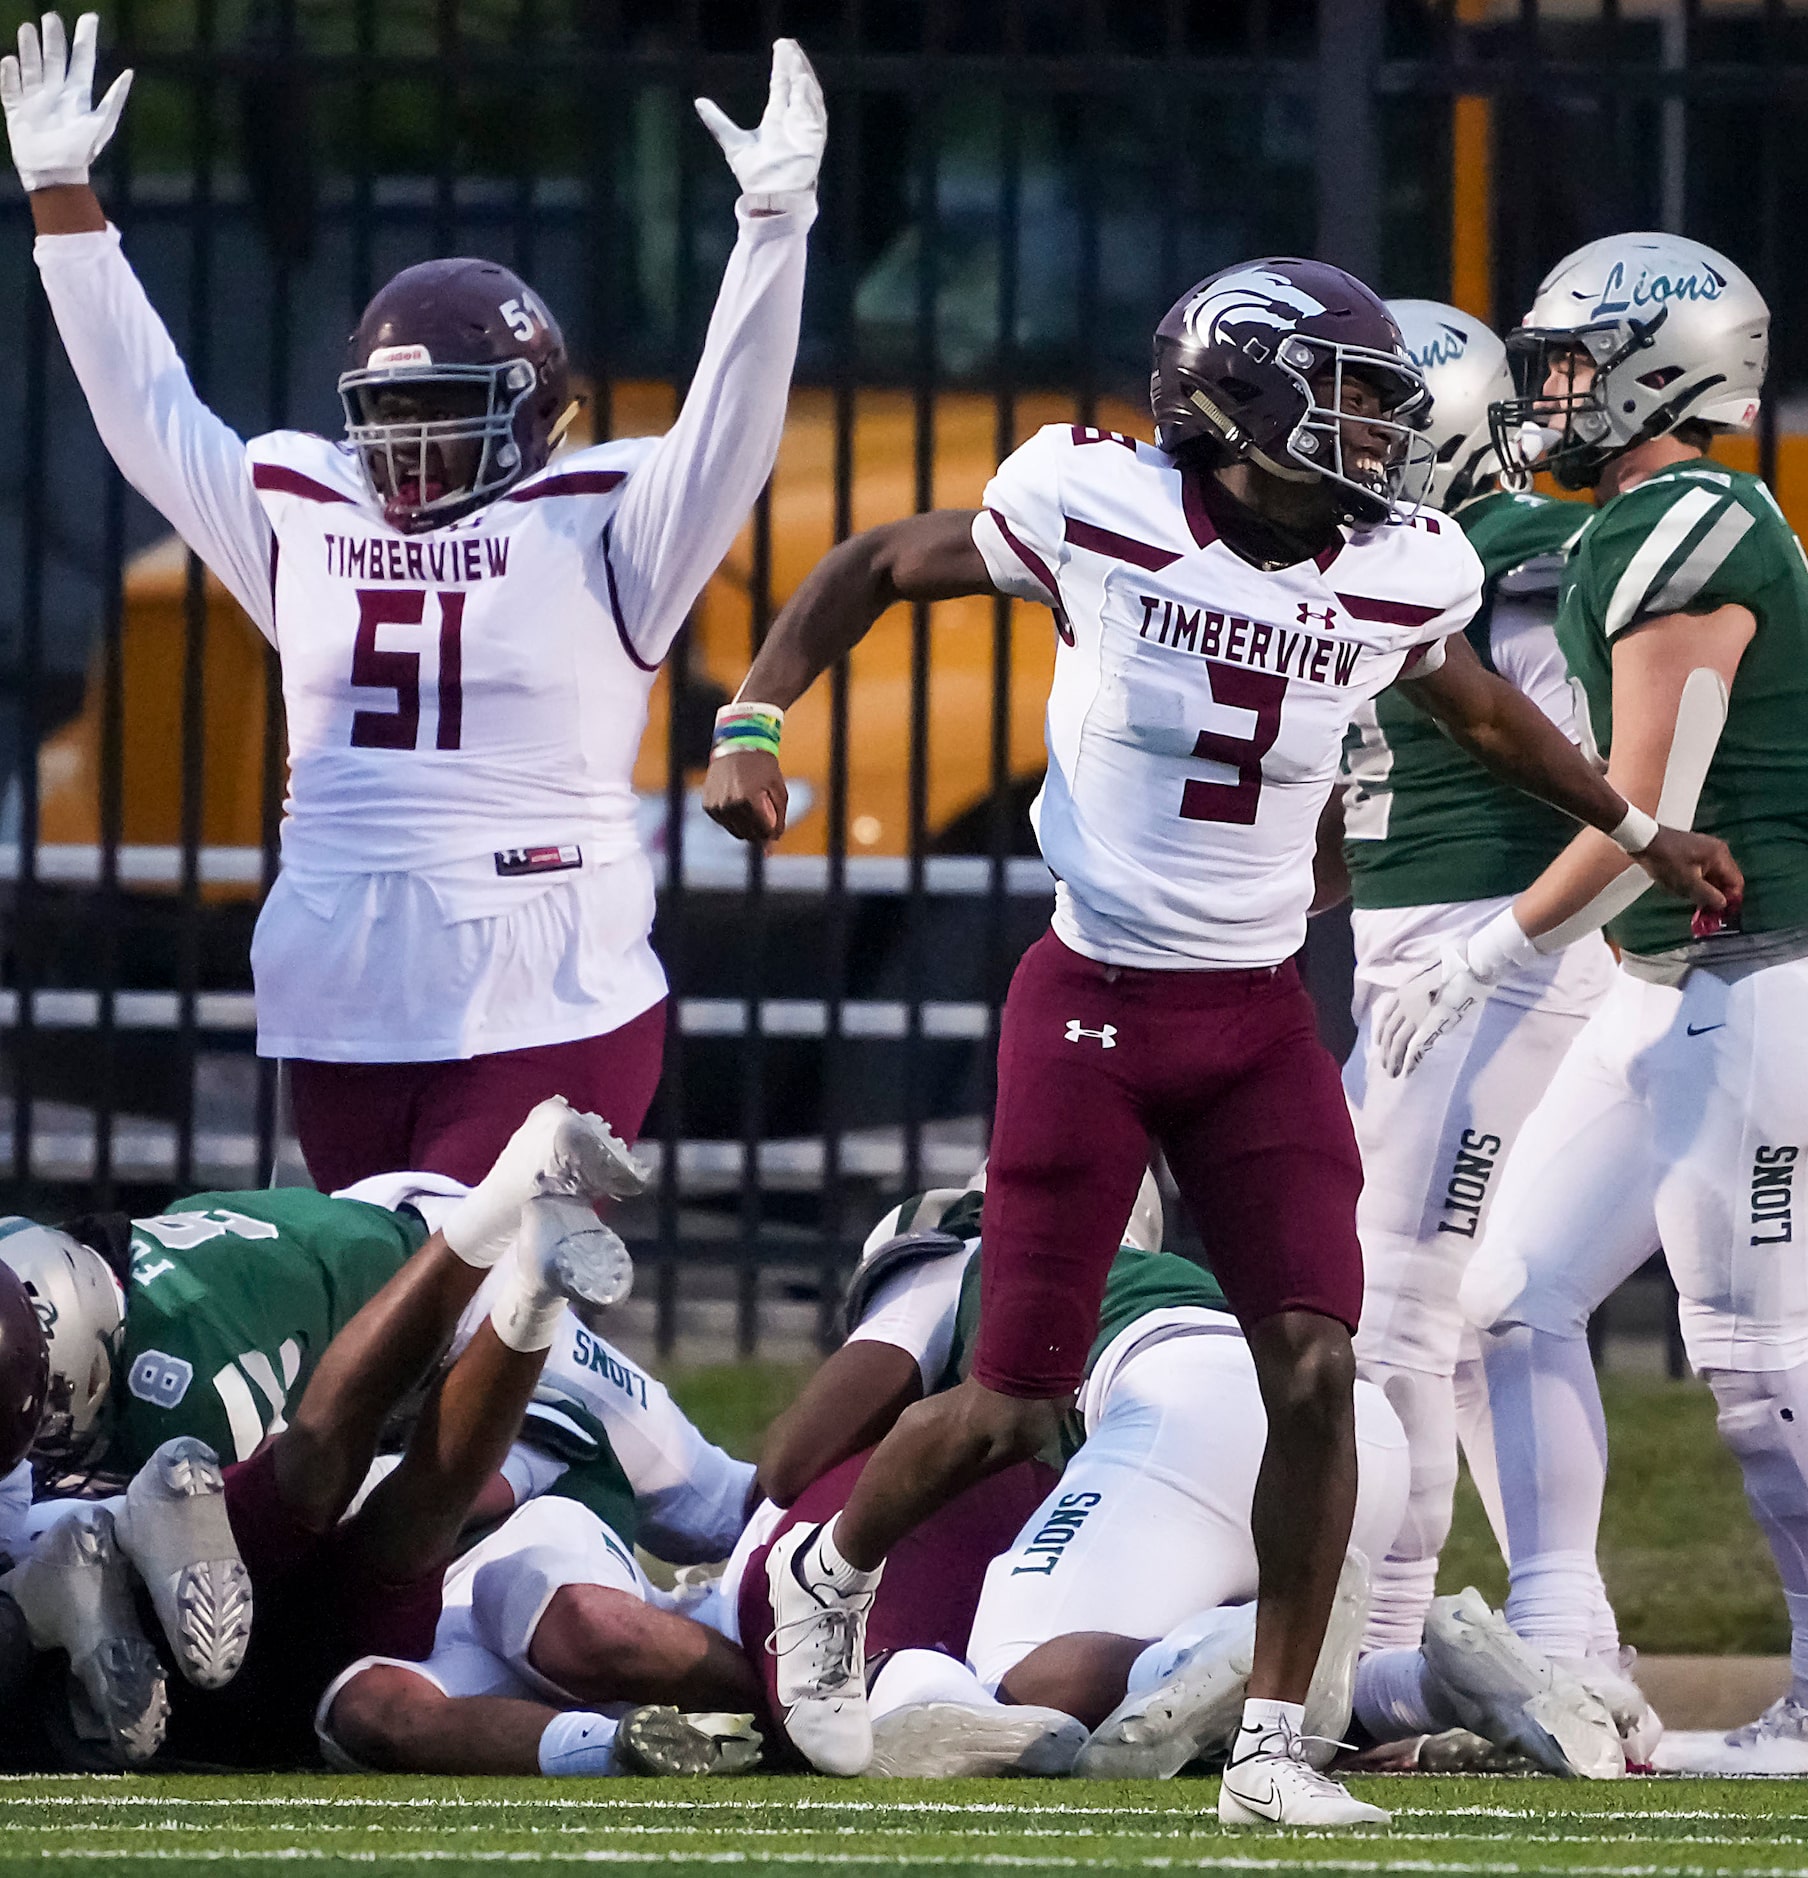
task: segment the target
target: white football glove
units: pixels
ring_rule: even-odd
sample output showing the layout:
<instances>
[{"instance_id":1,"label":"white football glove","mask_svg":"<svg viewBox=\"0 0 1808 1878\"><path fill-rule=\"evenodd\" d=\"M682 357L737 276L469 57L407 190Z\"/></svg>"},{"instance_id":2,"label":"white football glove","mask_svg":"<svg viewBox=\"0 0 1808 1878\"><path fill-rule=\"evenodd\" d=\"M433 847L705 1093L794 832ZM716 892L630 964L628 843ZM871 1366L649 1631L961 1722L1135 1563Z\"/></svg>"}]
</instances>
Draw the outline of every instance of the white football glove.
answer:
<instances>
[{"instance_id":1,"label":"white football glove","mask_svg":"<svg viewBox=\"0 0 1808 1878\"><path fill-rule=\"evenodd\" d=\"M43 15L41 31L28 21L18 26L18 53L0 60L0 96L13 160L25 190L88 183L91 165L113 135L131 85L132 71L122 72L96 107L91 103L99 19L92 11L78 17L71 53L60 15L53 11Z\"/></svg>"},{"instance_id":2,"label":"white football glove","mask_svg":"<svg viewBox=\"0 0 1808 1878\"><path fill-rule=\"evenodd\" d=\"M1445 940L1438 959L1377 1000L1372 1033L1378 1054L1389 1074L1396 1077L1415 1070L1434 1044L1486 1000L1503 976L1540 956L1509 908L1464 942Z\"/></svg>"},{"instance_id":3,"label":"white football glove","mask_svg":"<svg viewBox=\"0 0 1808 1878\"><path fill-rule=\"evenodd\" d=\"M710 98L694 100L699 118L719 143L742 190L756 208L771 207L768 198L815 189L826 136L826 109L820 84L798 42L783 37L775 41L768 102L757 130L740 129Z\"/></svg>"}]
</instances>

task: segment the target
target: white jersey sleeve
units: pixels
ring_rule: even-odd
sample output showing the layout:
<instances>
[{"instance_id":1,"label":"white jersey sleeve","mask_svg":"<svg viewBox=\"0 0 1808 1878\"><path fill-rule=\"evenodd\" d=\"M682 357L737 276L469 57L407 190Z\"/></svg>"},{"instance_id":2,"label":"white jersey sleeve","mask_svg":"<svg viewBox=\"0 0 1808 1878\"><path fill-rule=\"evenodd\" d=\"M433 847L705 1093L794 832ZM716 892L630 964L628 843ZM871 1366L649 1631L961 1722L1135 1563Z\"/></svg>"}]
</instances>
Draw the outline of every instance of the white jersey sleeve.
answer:
<instances>
[{"instance_id":1,"label":"white jersey sleeve","mask_svg":"<svg viewBox=\"0 0 1808 1878\"><path fill-rule=\"evenodd\" d=\"M699 364L676 422L638 466L612 517L604 540L613 604L624 641L638 662L649 668L660 663L702 589L727 552L774 465L783 428L800 326L807 234L815 216L814 196L779 214L757 215L738 204L740 234L726 269Z\"/></svg>"},{"instance_id":2,"label":"white jersey sleeve","mask_svg":"<svg viewBox=\"0 0 1808 1878\"><path fill-rule=\"evenodd\" d=\"M254 490L245 444L197 395L175 346L122 252L118 230L110 226L104 232L38 237L33 253L62 339L103 441L127 481L159 510L227 588L266 637L274 640L271 528Z\"/></svg>"},{"instance_id":3,"label":"white jersey sleeve","mask_svg":"<svg viewBox=\"0 0 1808 1878\"><path fill-rule=\"evenodd\" d=\"M983 493L981 510L975 518L972 535L998 592L1060 609L1059 576L1068 554L1061 491L1061 468L1072 427L1044 426L1000 464Z\"/></svg>"},{"instance_id":4,"label":"white jersey sleeve","mask_svg":"<svg viewBox=\"0 0 1808 1878\"><path fill-rule=\"evenodd\" d=\"M916 1359L925 1390L931 1389L946 1367L953 1342L963 1277L968 1263L979 1243L976 1239L961 1250L907 1264L879 1283L859 1325L850 1332L846 1342L874 1341L897 1347Z\"/></svg>"},{"instance_id":5,"label":"white jersey sleeve","mask_svg":"<svg viewBox=\"0 0 1808 1878\"><path fill-rule=\"evenodd\" d=\"M1530 700L1574 742L1579 741L1575 721L1575 700L1569 670L1553 627L1554 593L1524 600L1502 593L1497 595L1489 630L1489 647L1497 672Z\"/></svg>"}]
</instances>

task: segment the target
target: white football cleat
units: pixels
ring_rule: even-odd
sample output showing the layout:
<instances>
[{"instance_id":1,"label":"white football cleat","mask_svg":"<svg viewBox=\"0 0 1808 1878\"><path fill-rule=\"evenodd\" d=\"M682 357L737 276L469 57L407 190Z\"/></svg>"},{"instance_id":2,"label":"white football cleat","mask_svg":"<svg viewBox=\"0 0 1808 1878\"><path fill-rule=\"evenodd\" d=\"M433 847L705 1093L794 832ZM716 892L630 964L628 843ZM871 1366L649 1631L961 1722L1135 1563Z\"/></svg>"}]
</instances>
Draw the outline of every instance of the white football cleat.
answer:
<instances>
[{"instance_id":1,"label":"white football cleat","mask_svg":"<svg viewBox=\"0 0 1808 1878\"><path fill-rule=\"evenodd\" d=\"M605 1120L592 1112L575 1110L563 1097L552 1097L536 1105L503 1150L504 1156L535 1160L531 1192L586 1199L635 1197L647 1191L651 1178Z\"/></svg>"},{"instance_id":2,"label":"white football cleat","mask_svg":"<svg viewBox=\"0 0 1808 1878\"><path fill-rule=\"evenodd\" d=\"M1663 1722L1631 1673L1637 1652L1623 1647L1614 1658L1592 1656L1579 1660L1560 1660L1559 1665L1599 1699L1610 1714L1621 1737L1628 1771L1649 1772L1654 1768L1657 1749L1664 1732Z\"/></svg>"},{"instance_id":3,"label":"white football cleat","mask_svg":"<svg viewBox=\"0 0 1808 1878\"><path fill-rule=\"evenodd\" d=\"M1570 1674L1517 1634L1472 1586L1457 1595L1434 1599L1425 1624L1423 1653L1428 1667L1463 1727L1496 1743L1523 1752L1549 1773L1590 1779L1617 1779L1625 1773L1625 1757L1617 1728L1603 1703Z\"/></svg>"},{"instance_id":4,"label":"white football cleat","mask_svg":"<svg viewBox=\"0 0 1808 1878\"><path fill-rule=\"evenodd\" d=\"M873 1756L866 1772L876 1777L943 1778L1016 1776L1059 1777L1068 1774L1088 1737L1084 1725L1061 1711L1028 1705L999 1704L980 1707L948 1702L925 1702L901 1706L872 1722Z\"/></svg>"},{"instance_id":5,"label":"white football cleat","mask_svg":"<svg viewBox=\"0 0 1808 1878\"><path fill-rule=\"evenodd\" d=\"M238 1673L249 1642L253 1617L252 1587L227 1515L222 1468L213 1450L195 1437L178 1437L161 1445L133 1478L115 1522L119 1546L144 1582L171 1650L186 1679L205 1690L222 1687Z\"/></svg>"},{"instance_id":6,"label":"white football cleat","mask_svg":"<svg viewBox=\"0 0 1808 1878\"><path fill-rule=\"evenodd\" d=\"M1072 1769L1076 1777L1108 1779L1164 1779L1173 1777L1195 1757L1227 1748L1239 1725L1253 1658L1255 1605L1224 1607L1219 1624L1188 1649L1172 1672L1152 1689L1126 1698L1091 1734Z\"/></svg>"},{"instance_id":7,"label":"white football cleat","mask_svg":"<svg viewBox=\"0 0 1808 1878\"><path fill-rule=\"evenodd\" d=\"M1223 1771L1218 1807L1219 1823L1229 1826L1277 1826L1323 1828L1391 1826L1391 1813L1361 1800L1311 1765L1305 1757L1305 1740L1283 1724L1260 1732L1240 1729Z\"/></svg>"},{"instance_id":8,"label":"white football cleat","mask_svg":"<svg viewBox=\"0 0 1808 1878\"><path fill-rule=\"evenodd\" d=\"M847 1776L863 1774L873 1758L874 1742L867 1704L864 1653L865 1624L880 1574L874 1571L862 1590L845 1591L809 1573L804 1554L820 1528L799 1525L780 1537L769 1550L767 1565L773 1632L767 1646L776 1659L777 1696L787 1737L819 1772Z\"/></svg>"},{"instance_id":9,"label":"white football cleat","mask_svg":"<svg viewBox=\"0 0 1808 1878\"><path fill-rule=\"evenodd\" d=\"M1755 1720L1701 1746L1704 1750L1687 1757L1687 1771L1731 1775L1800 1776L1808 1773L1808 1705L1800 1702L1791 1694L1784 1695Z\"/></svg>"},{"instance_id":10,"label":"white football cleat","mask_svg":"<svg viewBox=\"0 0 1808 1878\"><path fill-rule=\"evenodd\" d=\"M79 1737L102 1739L120 1761L131 1766L149 1759L161 1745L170 1713L164 1670L137 1617L129 1563L118 1546L112 1513L97 1505L60 1519L38 1542L30 1558L0 1579L0 1589L13 1598L25 1619L31 1642L37 1650L61 1649L68 1655L75 1696L73 1717Z\"/></svg>"},{"instance_id":11,"label":"white football cleat","mask_svg":"<svg viewBox=\"0 0 1808 1878\"><path fill-rule=\"evenodd\" d=\"M667 1705L647 1705L631 1709L621 1720L615 1740L615 1757L626 1772L657 1776L730 1775L749 1772L760 1764L763 1741L751 1714L686 1713Z\"/></svg>"},{"instance_id":12,"label":"white football cleat","mask_svg":"<svg viewBox=\"0 0 1808 1878\"><path fill-rule=\"evenodd\" d=\"M632 1290L634 1271L631 1255L619 1235L598 1219L588 1199L542 1194L524 1205L515 1250L517 1258L547 1296L562 1296L585 1328L601 1332L608 1311L625 1300Z\"/></svg>"},{"instance_id":13,"label":"white football cleat","mask_svg":"<svg viewBox=\"0 0 1808 1878\"><path fill-rule=\"evenodd\" d=\"M1302 1738L1308 1760L1321 1769L1329 1765L1350 1726L1356 1669L1368 1620L1371 1598L1371 1576L1367 1559L1359 1549L1350 1548L1342 1568L1319 1657L1305 1700Z\"/></svg>"}]
</instances>

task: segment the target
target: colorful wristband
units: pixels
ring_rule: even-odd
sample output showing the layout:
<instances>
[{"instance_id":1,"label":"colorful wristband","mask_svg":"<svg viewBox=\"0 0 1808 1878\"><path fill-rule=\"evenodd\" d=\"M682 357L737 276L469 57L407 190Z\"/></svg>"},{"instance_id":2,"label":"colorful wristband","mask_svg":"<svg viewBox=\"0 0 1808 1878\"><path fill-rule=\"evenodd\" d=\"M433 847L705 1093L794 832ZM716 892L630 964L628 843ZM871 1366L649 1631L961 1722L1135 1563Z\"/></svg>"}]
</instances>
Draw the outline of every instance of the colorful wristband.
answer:
<instances>
[{"instance_id":1,"label":"colorful wristband","mask_svg":"<svg viewBox=\"0 0 1808 1878\"><path fill-rule=\"evenodd\" d=\"M733 703L717 711L711 749L711 759L720 754L759 750L778 756L784 713L778 708L761 704Z\"/></svg>"}]
</instances>

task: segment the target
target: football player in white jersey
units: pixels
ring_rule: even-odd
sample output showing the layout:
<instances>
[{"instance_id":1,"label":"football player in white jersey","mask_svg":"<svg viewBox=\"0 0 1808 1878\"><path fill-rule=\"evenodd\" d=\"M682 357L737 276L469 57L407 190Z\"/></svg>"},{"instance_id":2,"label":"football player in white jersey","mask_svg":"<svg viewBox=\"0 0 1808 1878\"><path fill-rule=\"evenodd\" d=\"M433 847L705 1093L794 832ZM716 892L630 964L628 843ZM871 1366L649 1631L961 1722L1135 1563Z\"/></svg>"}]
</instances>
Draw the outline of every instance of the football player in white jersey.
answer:
<instances>
[{"instance_id":1,"label":"football player in white jersey","mask_svg":"<svg viewBox=\"0 0 1808 1878\"><path fill-rule=\"evenodd\" d=\"M1361 1172L1342 1090L1294 965L1312 892L1314 834L1352 713L1400 678L1460 743L1519 784L1616 837L1659 877L1716 908L1740 877L1724 848L1632 813L1531 701L1484 669L1461 634L1480 598L1481 565L1456 526L1436 514L1407 515L1398 492L1427 454L1413 421L1425 388L1385 307L1352 276L1316 262L1271 259L1216 274L1178 301L1156 333L1155 445L1078 426L1045 427L999 468L979 513L943 511L881 527L841 545L813 571L777 621L740 694L776 717L893 602L1001 592L1050 606L1060 641L1047 721L1049 771L1034 820L1057 886L1054 930L1024 956L1004 1011L986 1213L988 1260L972 1379L903 1416L832 1523L793 1532L772 1556L781 1696L791 1737L820 1767L857 1772L872 1752L861 1678L861 1616L889 1544L961 1485L1042 1446L1080 1380L1105 1278L1154 1137L1208 1234L1214 1267L1246 1330L1269 1410L1268 1444L1253 1514L1262 1588L1249 1700L1219 1805L1228 1822L1354 1824L1386 1819L1305 1765L1299 1719L1348 1541L1355 1486L1352 1335L1362 1304L1354 1217ZM726 737L706 783L706 807L737 835L766 840L783 833L785 795L774 739L766 750Z\"/></svg>"},{"instance_id":2,"label":"football player in white jersey","mask_svg":"<svg viewBox=\"0 0 1808 1878\"><path fill-rule=\"evenodd\" d=\"M1366 1286L1356 1348L1360 1375L1383 1388L1406 1428L1414 1462L1411 1506L1391 1552L1376 1563L1359 1718L1378 1735L1413 1707L1421 1677L1420 1641L1452 1512L1459 1418L1485 1492L1492 1486L1492 1454L1479 1356L1458 1371L1465 1330L1456 1293L1521 1125L1612 976L1611 952L1596 934L1509 975L1480 1021L1405 1078L1390 1077L1380 1059L1372 1019L1383 994L1493 920L1569 841L1574 823L1488 774L1398 692L1385 692L1361 712L1344 745L1344 788L1332 802L1342 839L1340 857L1354 903L1356 1045L1343 1070L1365 1174L1357 1215ZM1522 691L1576 742L1574 695L1554 628L1564 555L1590 518L1587 507L1505 487L1488 415L1492 401L1513 395L1505 345L1486 325L1451 305L1410 299L1388 303L1433 398L1426 434L1436 452L1426 502L1454 520L1483 561L1483 602L1464 634L1483 662ZM1602 1609L1602 1653L1617 1652L1610 1610ZM1621 1699L1642 1708L1632 1687L1619 1678Z\"/></svg>"},{"instance_id":3,"label":"football player in white jersey","mask_svg":"<svg viewBox=\"0 0 1808 1878\"><path fill-rule=\"evenodd\" d=\"M649 943L655 884L635 829L632 769L658 665L771 469L783 423L826 123L820 88L795 42L776 42L769 101L757 132L740 131L707 99L697 105L740 181L739 231L695 377L674 428L661 438L617 441L548 461L575 412L558 324L527 284L488 260L442 260L406 270L380 291L360 322L340 385L348 423L344 441L284 430L243 443L199 398L87 181L118 120L131 74L90 105L98 20L83 14L70 49L54 12L0 65L0 103L38 234L36 259L65 346L114 461L220 579L280 654L290 759L281 870L252 942L261 1054L289 1060L296 1122L311 1175L327 1191L402 1165L477 1180L535 1101L562 1092L634 1138L659 1076L666 980Z\"/></svg>"}]
</instances>

